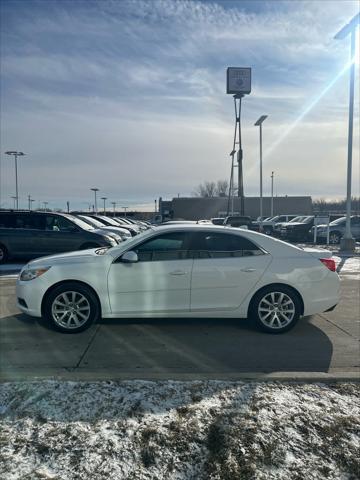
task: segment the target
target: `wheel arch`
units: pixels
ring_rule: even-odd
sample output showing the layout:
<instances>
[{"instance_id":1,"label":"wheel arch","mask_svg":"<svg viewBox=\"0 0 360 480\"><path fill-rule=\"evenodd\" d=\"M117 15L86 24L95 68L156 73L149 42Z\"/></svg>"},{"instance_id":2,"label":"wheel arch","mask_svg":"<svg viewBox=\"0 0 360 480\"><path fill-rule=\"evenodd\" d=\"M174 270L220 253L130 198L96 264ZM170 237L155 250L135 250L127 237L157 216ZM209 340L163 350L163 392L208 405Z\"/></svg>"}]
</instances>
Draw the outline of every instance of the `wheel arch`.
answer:
<instances>
[{"instance_id":1,"label":"wheel arch","mask_svg":"<svg viewBox=\"0 0 360 480\"><path fill-rule=\"evenodd\" d=\"M68 279L66 280L60 281L50 286L46 291L43 296L41 304L41 313L42 317L44 314L45 302L49 295L53 290L61 285L72 283L76 283L85 287L89 289L94 295L97 301L99 311L99 315L100 319L102 315L102 310L100 298L94 288L87 283L85 282L73 279Z\"/></svg>"},{"instance_id":2,"label":"wheel arch","mask_svg":"<svg viewBox=\"0 0 360 480\"><path fill-rule=\"evenodd\" d=\"M301 308L300 315L304 315L304 302L302 296L298 290L292 286L288 284L276 282L277 283L272 283L265 285L260 288L255 292L253 294L249 302L248 307L247 315L249 316L250 314L253 302L256 296L263 291L267 290L270 286L275 288L280 287L285 287L288 289L293 291L294 293L298 298L300 302Z\"/></svg>"}]
</instances>

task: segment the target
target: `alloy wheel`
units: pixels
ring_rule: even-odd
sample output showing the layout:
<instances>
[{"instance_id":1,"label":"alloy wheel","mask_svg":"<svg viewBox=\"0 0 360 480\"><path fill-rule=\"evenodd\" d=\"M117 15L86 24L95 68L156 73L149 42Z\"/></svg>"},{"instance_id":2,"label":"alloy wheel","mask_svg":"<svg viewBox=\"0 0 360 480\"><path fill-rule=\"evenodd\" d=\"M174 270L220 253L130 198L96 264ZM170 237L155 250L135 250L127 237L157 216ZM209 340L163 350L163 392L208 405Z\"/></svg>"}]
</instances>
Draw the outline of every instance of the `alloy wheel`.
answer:
<instances>
[{"instance_id":1,"label":"alloy wheel","mask_svg":"<svg viewBox=\"0 0 360 480\"><path fill-rule=\"evenodd\" d=\"M82 294L76 291L67 291L58 295L53 301L51 309L53 319L56 324L65 329L77 329L86 323L90 317L91 309L88 299Z\"/></svg>"},{"instance_id":2,"label":"alloy wheel","mask_svg":"<svg viewBox=\"0 0 360 480\"><path fill-rule=\"evenodd\" d=\"M293 300L286 294L282 292L269 292L260 301L258 305L258 312L259 320L267 327L275 330L277 329L281 329L289 325L292 321L295 315L296 308Z\"/></svg>"},{"instance_id":3,"label":"alloy wheel","mask_svg":"<svg viewBox=\"0 0 360 480\"><path fill-rule=\"evenodd\" d=\"M338 244L340 240L340 236L336 233L330 233L329 238L329 243L332 244Z\"/></svg>"}]
</instances>

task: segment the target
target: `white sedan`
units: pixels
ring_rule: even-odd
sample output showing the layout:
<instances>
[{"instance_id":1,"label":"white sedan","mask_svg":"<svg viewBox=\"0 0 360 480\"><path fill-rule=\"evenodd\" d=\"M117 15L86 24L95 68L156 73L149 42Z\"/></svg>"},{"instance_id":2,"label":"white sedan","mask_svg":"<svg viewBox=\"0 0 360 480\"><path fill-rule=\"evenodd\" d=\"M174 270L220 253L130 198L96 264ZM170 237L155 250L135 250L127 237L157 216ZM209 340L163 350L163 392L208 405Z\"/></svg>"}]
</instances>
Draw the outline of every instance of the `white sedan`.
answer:
<instances>
[{"instance_id":1,"label":"white sedan","mask_svg":"<svg viewBox=\"0 0 360 480\"><path fill-rule=\"evenodd\" d=\"M339 278L330 252L320 249L302 249L256 232L220 226L181 224L158 227L147 231L113 248L101 248L74 252L40 258L29 262L22 270L17 281L16 291L18 308L25 313L37 317L44 317L57 329L64 332L78 332L87 328L99 318L160 317L211 317L252 318L256 325L267 332L280 333L291 329L300 317L311 315L333 309L339 301Z\"/></svg>"}]
</instances>

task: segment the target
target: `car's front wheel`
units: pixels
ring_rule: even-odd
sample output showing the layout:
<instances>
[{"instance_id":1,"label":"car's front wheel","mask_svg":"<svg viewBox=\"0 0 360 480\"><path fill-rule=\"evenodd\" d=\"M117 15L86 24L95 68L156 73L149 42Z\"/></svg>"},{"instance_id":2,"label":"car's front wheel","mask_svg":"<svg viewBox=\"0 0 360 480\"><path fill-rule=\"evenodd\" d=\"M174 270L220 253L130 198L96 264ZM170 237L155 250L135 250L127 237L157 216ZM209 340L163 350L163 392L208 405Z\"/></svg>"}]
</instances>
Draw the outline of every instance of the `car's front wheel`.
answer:
<instances>
[{"instance_id":1,"label":"car's front wheel","mask_svg":"<svg viewBox=\"0 0 360 480\"><path fill-rule=\"evenodd\" d=\"M336 244L340 243L341 235L339 232L331 232L329 235L329 243L332 244Z\"/></svg>"},{"instance_id":2,"label":"car's front wheel","mask_svg":"<svg viewBox=\"0 0 360 480\"><path fill-rule=\"evenodd\" d=\"M251 303L250 310L250 315L257 327L264 331L277 334L285 332L294 327L300 316L301 308L301 304L298 295L291 289L284 286L271 286L262 290L256 294Z\"/></svg>"},{"instance_id":3,"label":"car's front wheel","mask_svg":"<svg viewBox=\"0 0 360 480\"><path fill-rule=\"evenodd\" d=\"M98 300L92 290L85 285L80 284L76 282L68 282L58 286L49 293L45 301L44 308L44 316L54 328L60 331L68 333L75 333L83 331L96 321L100 314L100 310Z\"/></svg>"}]
</instances>

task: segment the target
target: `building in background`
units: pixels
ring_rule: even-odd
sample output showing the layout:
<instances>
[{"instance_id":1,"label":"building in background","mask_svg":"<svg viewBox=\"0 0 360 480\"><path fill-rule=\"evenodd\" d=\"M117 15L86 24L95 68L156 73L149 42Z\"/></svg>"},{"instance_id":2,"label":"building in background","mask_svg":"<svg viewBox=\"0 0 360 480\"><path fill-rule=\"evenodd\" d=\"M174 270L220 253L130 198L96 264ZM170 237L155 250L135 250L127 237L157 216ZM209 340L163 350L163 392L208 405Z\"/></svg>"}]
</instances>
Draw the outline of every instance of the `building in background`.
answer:
<instances>
[{"instance_id":1,"label":"building in background","mask_svg":"<svg viewBox=\"0 0 360 480\"><path fill-rule=\"evenodd\" d=\"M189 220L208 219L216 217L223 217L227 215L228 201L228 197L212 197L208 198L198 197L177 197L169 201L165 201L159 198L159 213L162 217L163 221L167 219L178 219ZM313 213L312 200L311 196L283 196L279 197L274 197L274 215L287 214L311 215ZM245 210L244 214L255 219L259 216L259 197L245 197ZM271 197L263 197L263 216L270 216L271 210ZM240 211L240 198L234 196L234 206L233 210L235 213Z\"/></svg>"}]
</instances>

